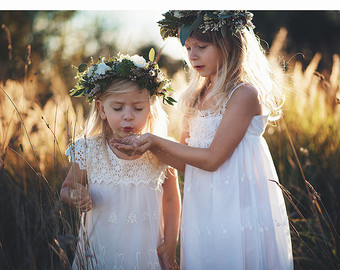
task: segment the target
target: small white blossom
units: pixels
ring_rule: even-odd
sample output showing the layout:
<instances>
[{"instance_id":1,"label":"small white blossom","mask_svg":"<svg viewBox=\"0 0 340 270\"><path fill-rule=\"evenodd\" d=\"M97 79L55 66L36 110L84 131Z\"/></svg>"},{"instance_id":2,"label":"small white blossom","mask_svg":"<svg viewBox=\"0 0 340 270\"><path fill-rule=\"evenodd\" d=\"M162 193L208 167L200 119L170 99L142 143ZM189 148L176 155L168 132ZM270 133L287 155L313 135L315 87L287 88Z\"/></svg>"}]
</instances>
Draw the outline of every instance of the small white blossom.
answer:
<instances>
[{"instance_id":1,"label":"small white blossom","mask_svg":"<svg viewBox=\"0 0 340 270\"><path fill-rule=\"evenodd\" d=\"M162 73L160 71L157 76L156 81L158 83L164 80L165 79Z\"/></svg>"},{"instance_id":2,"label":"small white blossom","mask_svg":"<svg viewBox=\"0 0 340 270\"><path fill-rule=\"evenodd\" d=\"M149 75L154 77L155 75L156 77L156 71L154 70L150 70L149 73Z\"/></svg>"},{"instance_id":3,"label":"small white blossom","mask_svg":"<svg viewBox=\"0 0 340 270\"><path fill-rule=\"evenodd\" d=\"M99 75L103 75L107 72L105 71L111 70L111 67L108 66L104 63L105 57L103 57L102 61L103 62L99 64L94 72L94 73Z\"/></svg>"},{"instance_id":4,"label":"small white blossom","mask_svg":"<svg viewBox=\"0 0 340 270\"><path fill-rule=\"evenodd\" d=\"M87 74L90 78L93 74L94 68L94 66L90 66L90 67L87 72Z\"/></svg>"},{"instance_id":5,"label":"small white blossom","mask_svg":"<svg viewBox=\"0 0 340 270\"><path fill-rule=\"evenodd\" d=\"M136 66L141 68L145 68L147 64L145 59L144 58L140 56L135 54L136 55L131 56L130 59L134 64Z\"/></svg>"}]
</instances>

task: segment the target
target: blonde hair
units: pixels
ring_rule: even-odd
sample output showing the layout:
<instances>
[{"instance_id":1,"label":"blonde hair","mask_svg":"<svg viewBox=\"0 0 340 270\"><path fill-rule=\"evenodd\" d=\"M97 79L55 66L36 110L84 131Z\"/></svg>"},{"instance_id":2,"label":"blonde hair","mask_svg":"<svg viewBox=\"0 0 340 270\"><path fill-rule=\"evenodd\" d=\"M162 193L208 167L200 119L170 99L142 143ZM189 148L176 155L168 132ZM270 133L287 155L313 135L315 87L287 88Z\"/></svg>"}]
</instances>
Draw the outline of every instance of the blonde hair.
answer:
<instances>
[{"instance_id":1,"label":"blonde hair","mask_svg":"<svg viewBox=\"0 0 340 270\"><path fill-rule=\"evenodd\" d=\"M212 108L213 112L218 110L234 88L241 83L248 83L252 85L257 89L260 102L270 111L269 120L275 120L281 117L281 109L285 98L283 93L276 83L268 62L265 56L265 52L261 46L259 40L255 35L252 29L245 29L233 35L228 31L224 39L220 32L210 31L204 33L199 29L194 31L191 36L198 40L211 43L217 48L222 61L221 66L217 66L217 72L215 81L211 90L207 98L213 97L216 105ZM183 92L180 105L186 117L192 116L195 112L202 93L209 84L209 79L201 77L197 72L192 69L191 80L187 90Z\"/></svg>"},{"instance_id":2,"label":"blonde hair","mask_svg":"<svg viewBox=\"0 0 340 270\"><path fill-rule=\"evenodd\" d=\"M149 132L163 137L167 137L167 121L168 123L167 115L161 106L158 96L151 96L150 99L150 112L149 116L147 120L146 126L142 133ZM90 137L98 135L102 135L104 141L106 137L110 131L107 120L103 120L100 116L99 112L94 101L93 103L82 134L81 135L85 137ZM137 84L132 81L124 79L115 79L105 90L96 97L96 100L104 100L108 97L115 94L124 93L130 92L138 90L143 91Z\"/></svg>"}]
</instances>

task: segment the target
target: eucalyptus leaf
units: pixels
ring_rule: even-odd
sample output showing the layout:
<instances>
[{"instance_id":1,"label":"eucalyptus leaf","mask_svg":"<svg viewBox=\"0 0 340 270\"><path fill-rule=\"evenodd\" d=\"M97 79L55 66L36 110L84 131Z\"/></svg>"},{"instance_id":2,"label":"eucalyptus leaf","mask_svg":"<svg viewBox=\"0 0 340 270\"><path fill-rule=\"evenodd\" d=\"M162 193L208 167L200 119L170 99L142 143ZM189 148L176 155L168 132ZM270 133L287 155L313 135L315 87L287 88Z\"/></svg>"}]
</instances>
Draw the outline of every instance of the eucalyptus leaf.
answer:
<instances>
[{"instance_id":1,"label":"eucalyptus leaf","mask_svg":"<svg viewBox=\"0 0 340 270\"><path fill-rule=\"evenodd\" d=\"M221 33L224 39L227 35L227 27L228 26L224 25L221 27Z\"/></svg>"},{"instance_id":2,"label":"eucalyptus leaf","mask_svg":"<svg viewBox=\"0 0 340 270\"><path fill-rule=\"evenodd\" d=\"M81 64L80 64L78 68L78 72L80 72L80 73L85 71L87 68L88 67L87 64L83 64L85 63Z\"/></svg>"},{"instance_id":3,"label":"eucalyptus leaf","mask_svg":"<svg viewBox=\"0 0 340 270\"><path fill-rule=\"evenodd\" d=\"M200 13L196 19L191 25L187 25L183 24L180 29L180 40L182 45L184 46L185 42L190 35L193 31L194 30L200 25L204 22L204 17L203 13Z\"/></svg>"},{"instance_id":4,"label":"eucalyptus leaf","mask_svg":"<svg viewBox=\"0 0 340 270\"><path fill-rule=\"evenodd\" d=\"M235 16L235 14L225 14L223 15L219 15L219 17L225 19Z\"/></svg>"}]
</instances>

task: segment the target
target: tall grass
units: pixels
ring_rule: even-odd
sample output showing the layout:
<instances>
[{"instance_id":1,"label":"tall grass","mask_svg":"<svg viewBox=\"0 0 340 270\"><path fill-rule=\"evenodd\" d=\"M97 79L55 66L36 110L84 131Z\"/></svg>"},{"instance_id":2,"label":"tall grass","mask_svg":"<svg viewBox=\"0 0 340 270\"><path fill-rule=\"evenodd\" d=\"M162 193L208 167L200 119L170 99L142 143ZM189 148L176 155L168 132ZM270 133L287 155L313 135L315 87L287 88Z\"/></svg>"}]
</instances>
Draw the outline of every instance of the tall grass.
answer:
<instances>
[{"instance_id":1,"label":"tall grass","mask_svg":"<svg viewBox=\"0 0 340 270\"><path fill-rule=\"evenodd\" d=\"M71 263L79 224L79 213L61 204L59 198L60 187L67 173L69 166L64 154L70 139L80 132L84 111L83 107L72 103L62 79L55 70L54 76L50 78L50 89L41 89L41 85L35 77L26 77L24 81L8 81L1 85L0 98L0 269L68 269ZM338 55L334 55L332 69L321 74L316 71L322 56L318 52L305 70L296 57L292 57L282 50L287 33L282 29L270 49L268 59L275 64L280 54L285 65L285 72L277 65L280 83L285 90L287 98L284 108L284 117L274 125L269 126L265 135L275 162L286 200L291 226L295 269L340 269L339 248L339 205L340 171L337 164L340 159L340 130L336 127L340 122L339 102L340 74L340 60ZM178 133L181 124L175 111L169 113L171 128L171 135L178 138ZM178 90L185 82L185 72L179 71L173 78L173 87ZM37 99L45 101L37 103Z\"/></svg>"}]
</instances>

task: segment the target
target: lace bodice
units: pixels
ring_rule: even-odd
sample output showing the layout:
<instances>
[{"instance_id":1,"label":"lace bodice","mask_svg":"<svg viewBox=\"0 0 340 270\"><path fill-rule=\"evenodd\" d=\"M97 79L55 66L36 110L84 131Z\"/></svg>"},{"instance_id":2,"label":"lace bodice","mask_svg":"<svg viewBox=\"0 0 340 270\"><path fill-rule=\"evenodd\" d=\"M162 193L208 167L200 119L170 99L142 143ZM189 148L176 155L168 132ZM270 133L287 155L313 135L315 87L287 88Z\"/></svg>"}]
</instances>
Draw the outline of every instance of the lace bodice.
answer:
<instances>
[{"instance_id":1,"label":"lace bodice","mask_svg":"<svg viewBox=\"0 0 340 270\"><path fill-rule=\"evenodd\" d=\"M139 158L134 160L127 160L119 159L112 151L107 143L103 140L101 136L96 136L87 139L81 138L76 141L67 149L66 154L70 159L73 162L77 163L81 169L87 171L88 181L92 183L96 183L113 184L117 185L122 184L126 185L131 184L137 185L142 184L152 184L155 188L160 186L164 182L166 165L159 162L157 158L152 153L148 152Z\"/></svg>"},{"instance_id":2,"label":"lace bodice","mask_svg":"<svg viewBox=\"0 0 340 270\"><path fill-rule=\"evenodd\" d=\"M224 113L228 102L235 90L243 84L241 84L233 90L217 112L212 112L209 110L197 110L196 114L190 118L188 122L189 128L189 138L186 139L186 143L190 146L203 148L207 148L211 143L221 122ZM265 130L268 122L268 114L264 115L258 115L254 116L247 130L246 135L261 136Z\"/></svg>"}]
</instances>

